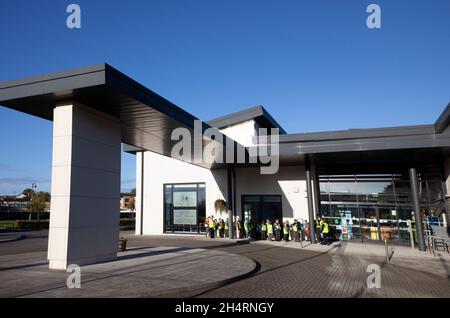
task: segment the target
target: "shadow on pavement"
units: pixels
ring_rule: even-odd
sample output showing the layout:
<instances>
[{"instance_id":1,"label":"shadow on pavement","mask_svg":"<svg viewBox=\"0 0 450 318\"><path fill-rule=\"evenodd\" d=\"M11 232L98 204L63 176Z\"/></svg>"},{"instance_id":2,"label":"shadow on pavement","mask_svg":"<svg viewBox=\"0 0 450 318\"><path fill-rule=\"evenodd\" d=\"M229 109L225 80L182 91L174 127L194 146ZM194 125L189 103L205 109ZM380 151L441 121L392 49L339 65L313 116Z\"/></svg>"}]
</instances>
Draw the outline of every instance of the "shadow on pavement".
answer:
<instances>
[{"instance_id":1,"label":"shadow on pavement","mask_svg":"<svg viewBox=\"0 0 450 318\"><path fill-rule=\"evenodd\" d=\"M164 250L152 251L136 254L118 256L114 261L118 261L134 259L143 257L159 255L163 254L167 254L185 251L194 249L196 248L183 247L179 247L177 248L169 248ZM137 248L135 249L130 249L126 251L129 251L140 250L144 248ZM104 263L108 263L112 261L108 261L106 262L101 262Z\"/></svg>"},{"instance_id":2,"label":"shadow on pavement","mask_svg":"<svg viewBox=\"0 0 450 318\"><path fill-rule=\"evenodd\" d=\"M445 259L440 255L439 254L439 258L443 266L446 271L448 280L450 280L450 269Z\"/></svg>"},{"instance_id":3,"label":"shadow on pavement","mask_svg":"<svg viewBox=\"0 0 450 318\"><path fill-rule=\"evenodd\" d=\"M251 258L257 265L254 271L249 273L238 279L216 287L203 291L200 293L190 296L192 298L201 296L207 293L218 289L230 284L234 283L234 282L243 280L263 274L286 267L301 263L328 254L339 246L333 246L331 249L325 252L318 252L320 253L312 252L316 254L315 255L307 257L303 259L274 267L270 269L260 272L261 264L254 259ZM281 248L278 246L274 246L260 250L267 250L277 248Z\"/></svg>"},{"instance_id":4,"label":"shadow on pavement","mask_svg":"<svg viewBox=\"0 0 450 318\"><path fill-rule=\"evenodd\" d=\"M11 270L23 269L28 268L38 267L44 265L48 265L48 262L41 262L43 263L27 264L19 265L15 266L5 267L0 267L0 272Z\"/></svg>"}]
</instances>

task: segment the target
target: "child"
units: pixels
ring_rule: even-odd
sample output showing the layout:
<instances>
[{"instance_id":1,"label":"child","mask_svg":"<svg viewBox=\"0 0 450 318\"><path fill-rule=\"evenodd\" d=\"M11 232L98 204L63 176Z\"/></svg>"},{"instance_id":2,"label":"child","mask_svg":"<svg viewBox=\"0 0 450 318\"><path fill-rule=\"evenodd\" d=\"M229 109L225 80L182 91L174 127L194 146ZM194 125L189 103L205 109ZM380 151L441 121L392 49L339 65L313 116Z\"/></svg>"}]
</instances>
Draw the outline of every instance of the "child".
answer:
<instances>
[{"instance_id":1,"label":"child","mask_svg":"<svg viewBox=\"0 0 450 318\"><path fill-rule=\"evenodd\" d=\"M268 240L271 241L273 240L273 226L270 220L268 218L267 223L267 228Z\"/></svg>"},{"instance_id":2,"label":"child","mask_svg":"<svg viewBox=\"0 0 450 318\"><path fill-rule=\"evenodd\" d=\"M283 237L286 242L289 241L289 221L287 221L284 223L283 232Z\"/></svg>"}]
</instances>

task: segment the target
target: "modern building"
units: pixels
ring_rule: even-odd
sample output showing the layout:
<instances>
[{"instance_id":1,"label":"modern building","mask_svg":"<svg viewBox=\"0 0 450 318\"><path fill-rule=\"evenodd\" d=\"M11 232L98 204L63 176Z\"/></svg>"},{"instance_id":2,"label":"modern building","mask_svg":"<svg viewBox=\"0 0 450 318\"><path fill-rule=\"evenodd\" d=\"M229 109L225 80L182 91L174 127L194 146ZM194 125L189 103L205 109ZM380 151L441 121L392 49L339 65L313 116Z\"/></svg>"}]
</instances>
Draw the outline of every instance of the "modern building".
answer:
<instances>
[{"instance_id":1,"label":"modern building","mask_svg":"<svg viewBox=\"0 0 450 318\"><path fill-rule=\"evenodd\" d=\"M330 219L339 238L364 240L379 240L386 236L397 242L409 241L408 222L416 228L419 248L424 249L422 220L425 214L441 216L449 224L445 197L450 186L450 127L450 104L436 121L427 125L310 133L286 133L264 107L260 106L201 123L195 117L106 64L14 81L0 85L0 105L53 121L52 206L48 255L51 268L63 269L70 263L80 264L116 258L119 226L120 170L121 143L125 144L126 151L137 155L136 210L136 235L183 233L202 234L205 215L231 219L250 217L257 220L264 218L288 220L301 219L310 221L318 216ZM213 150L208 158L196 155L212 145L223 145L222 151ZM218 198L227 201L228 211L220 212L214 210L214 203ZM173 154L187 133L194 137L188 141L189 147ZM275 163L279 167L275 173L263 173ZM279 129L279 137L270 129Z\"/></svg>"},{"instance_id":2,"label":"modern building","mask_svg":"<svg viewBox=\"0 0 450 318\"><path fill-rule=\"evenodd\" d=\"M125 148L138 154L137 171L138 189L143 181L143 198L138 194L136 233L145 235L169 233L200 233L205 231L204 224L205 216L213 215L216 219L228 219L227 211L214 211L214 203L218 198L232 203L233 219L250 217L254 220L271 219L287 220L291 222L295 219L306 220L310 218L309 211L313 210L315 215L329 220L337 238L368 240L380 240L386 237L398 243L410 243L409 226L415 227L414 200L411 190L410 173L416 173L418 202L421 215L438 217L445 223L446 170L448 166L445 151L435 146L441 142L448 142L448 135L435 133L440 120L433 125L374 129L358 129L342 131L300 134L286 134L262 105L206 122L245 147L257 147L258 128L278 128L282 134L280 138L280 168L276 174L261 174L259 167L251 164L238 164L210 169L175 159L150 151L138 151L133 147ZM308 171L310 171L312 208L308 206ZM228 192L228 182L231 182L231 198ZM227 170L231 170L231 178L227 178Z\"/></svg>"}]
</instances>

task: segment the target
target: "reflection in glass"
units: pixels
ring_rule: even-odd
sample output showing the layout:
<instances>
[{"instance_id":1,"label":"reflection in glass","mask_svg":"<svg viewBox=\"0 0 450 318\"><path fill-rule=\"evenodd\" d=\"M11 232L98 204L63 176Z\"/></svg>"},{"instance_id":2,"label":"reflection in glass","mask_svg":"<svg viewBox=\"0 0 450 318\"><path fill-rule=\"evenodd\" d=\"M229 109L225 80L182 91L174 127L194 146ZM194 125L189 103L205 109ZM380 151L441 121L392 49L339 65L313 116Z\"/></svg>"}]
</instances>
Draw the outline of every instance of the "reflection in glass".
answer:
<instances>
[{"instance_id":1,"label":"reflection in glass","mask_svg":"<svg viewBox=\"0 0 450 318\"><path fill-rule=\"evenodd\" d=\"M410 182L408 178L401 174L376 174L372 175L331 175L319 177L320 195L320 211L322 217L329 219L337 238L345 238L342 232L342 227L351 215L352 225L352 233L347 235L347 239L378 240L385 238L399 242L408 243L410 239L408 228L408 219L414 227L416 225L412 217ZM442 181L438 179L424 179L419 177L419 196L422 213L427 216L439 216L444 210L444 197L442 187Z\"/></svg>"},{"instance_id":2,"label":"reflection in glass","mask_svg":"<svg viewBox=\"0 0 450 318\"><path fill-rule=\"evenodd\" d=\"M205 188L204 184L166 184L164 187L164 232L181 232L198 233L206 231L204 225L206 212L205 205Z\"/></svg>"}]
</instances>

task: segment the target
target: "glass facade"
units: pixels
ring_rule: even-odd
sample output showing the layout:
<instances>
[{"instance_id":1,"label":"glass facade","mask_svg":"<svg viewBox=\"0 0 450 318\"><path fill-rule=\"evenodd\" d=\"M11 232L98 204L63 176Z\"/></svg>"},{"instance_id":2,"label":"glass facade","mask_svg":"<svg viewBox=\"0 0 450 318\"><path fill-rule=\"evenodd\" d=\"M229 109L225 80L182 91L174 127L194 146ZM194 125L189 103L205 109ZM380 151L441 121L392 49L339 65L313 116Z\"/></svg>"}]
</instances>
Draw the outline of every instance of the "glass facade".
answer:
<instances>
[{"instance_id":1,"label":"glass facade","mask_svg":"<svg viewBox=\"0 0 450 318\"><path fill-rule=\"evenodd\" d=\"M322 217L328 219L332 227L332 236L337 239L353 239L365 241L372 240L380 240L386 238L401 243L408 243L410 239L407 222L411 221L412 227L415 227L411 200L410 183L406 175L400 174L371 174L367 175L355 174L353 175L323 175L319 176L320 200L320 211ZM421 210L423 215L433 215L444 206L444 193L441 179L431 179L419 178L419 194Z\"/></svg>"},{"instance_id":2,"label":"glass facade","mask_svg":"<svg viewBox=\"0 0 450 318\"><path fill-rule=\"evenodd\" d=\"M244 217L245 218L251 217L251 219L257 222L261 222L264 218L264 220L270 219L272 222L276 219L282 220L282 212L281 195L242 195L242 209Z\"/></svg>"},{"instance_id":3,"label":"glass facade","mask_svg":"<svg viewBox=\"0 0 450 318\"><path fill-rule=\"evenodd\" d=\"M205 207L205 183L196 183L192 184L164 184L164 233L200 233L205 231L204 225L206 212Z\"/></svg>"}]
</instances>

